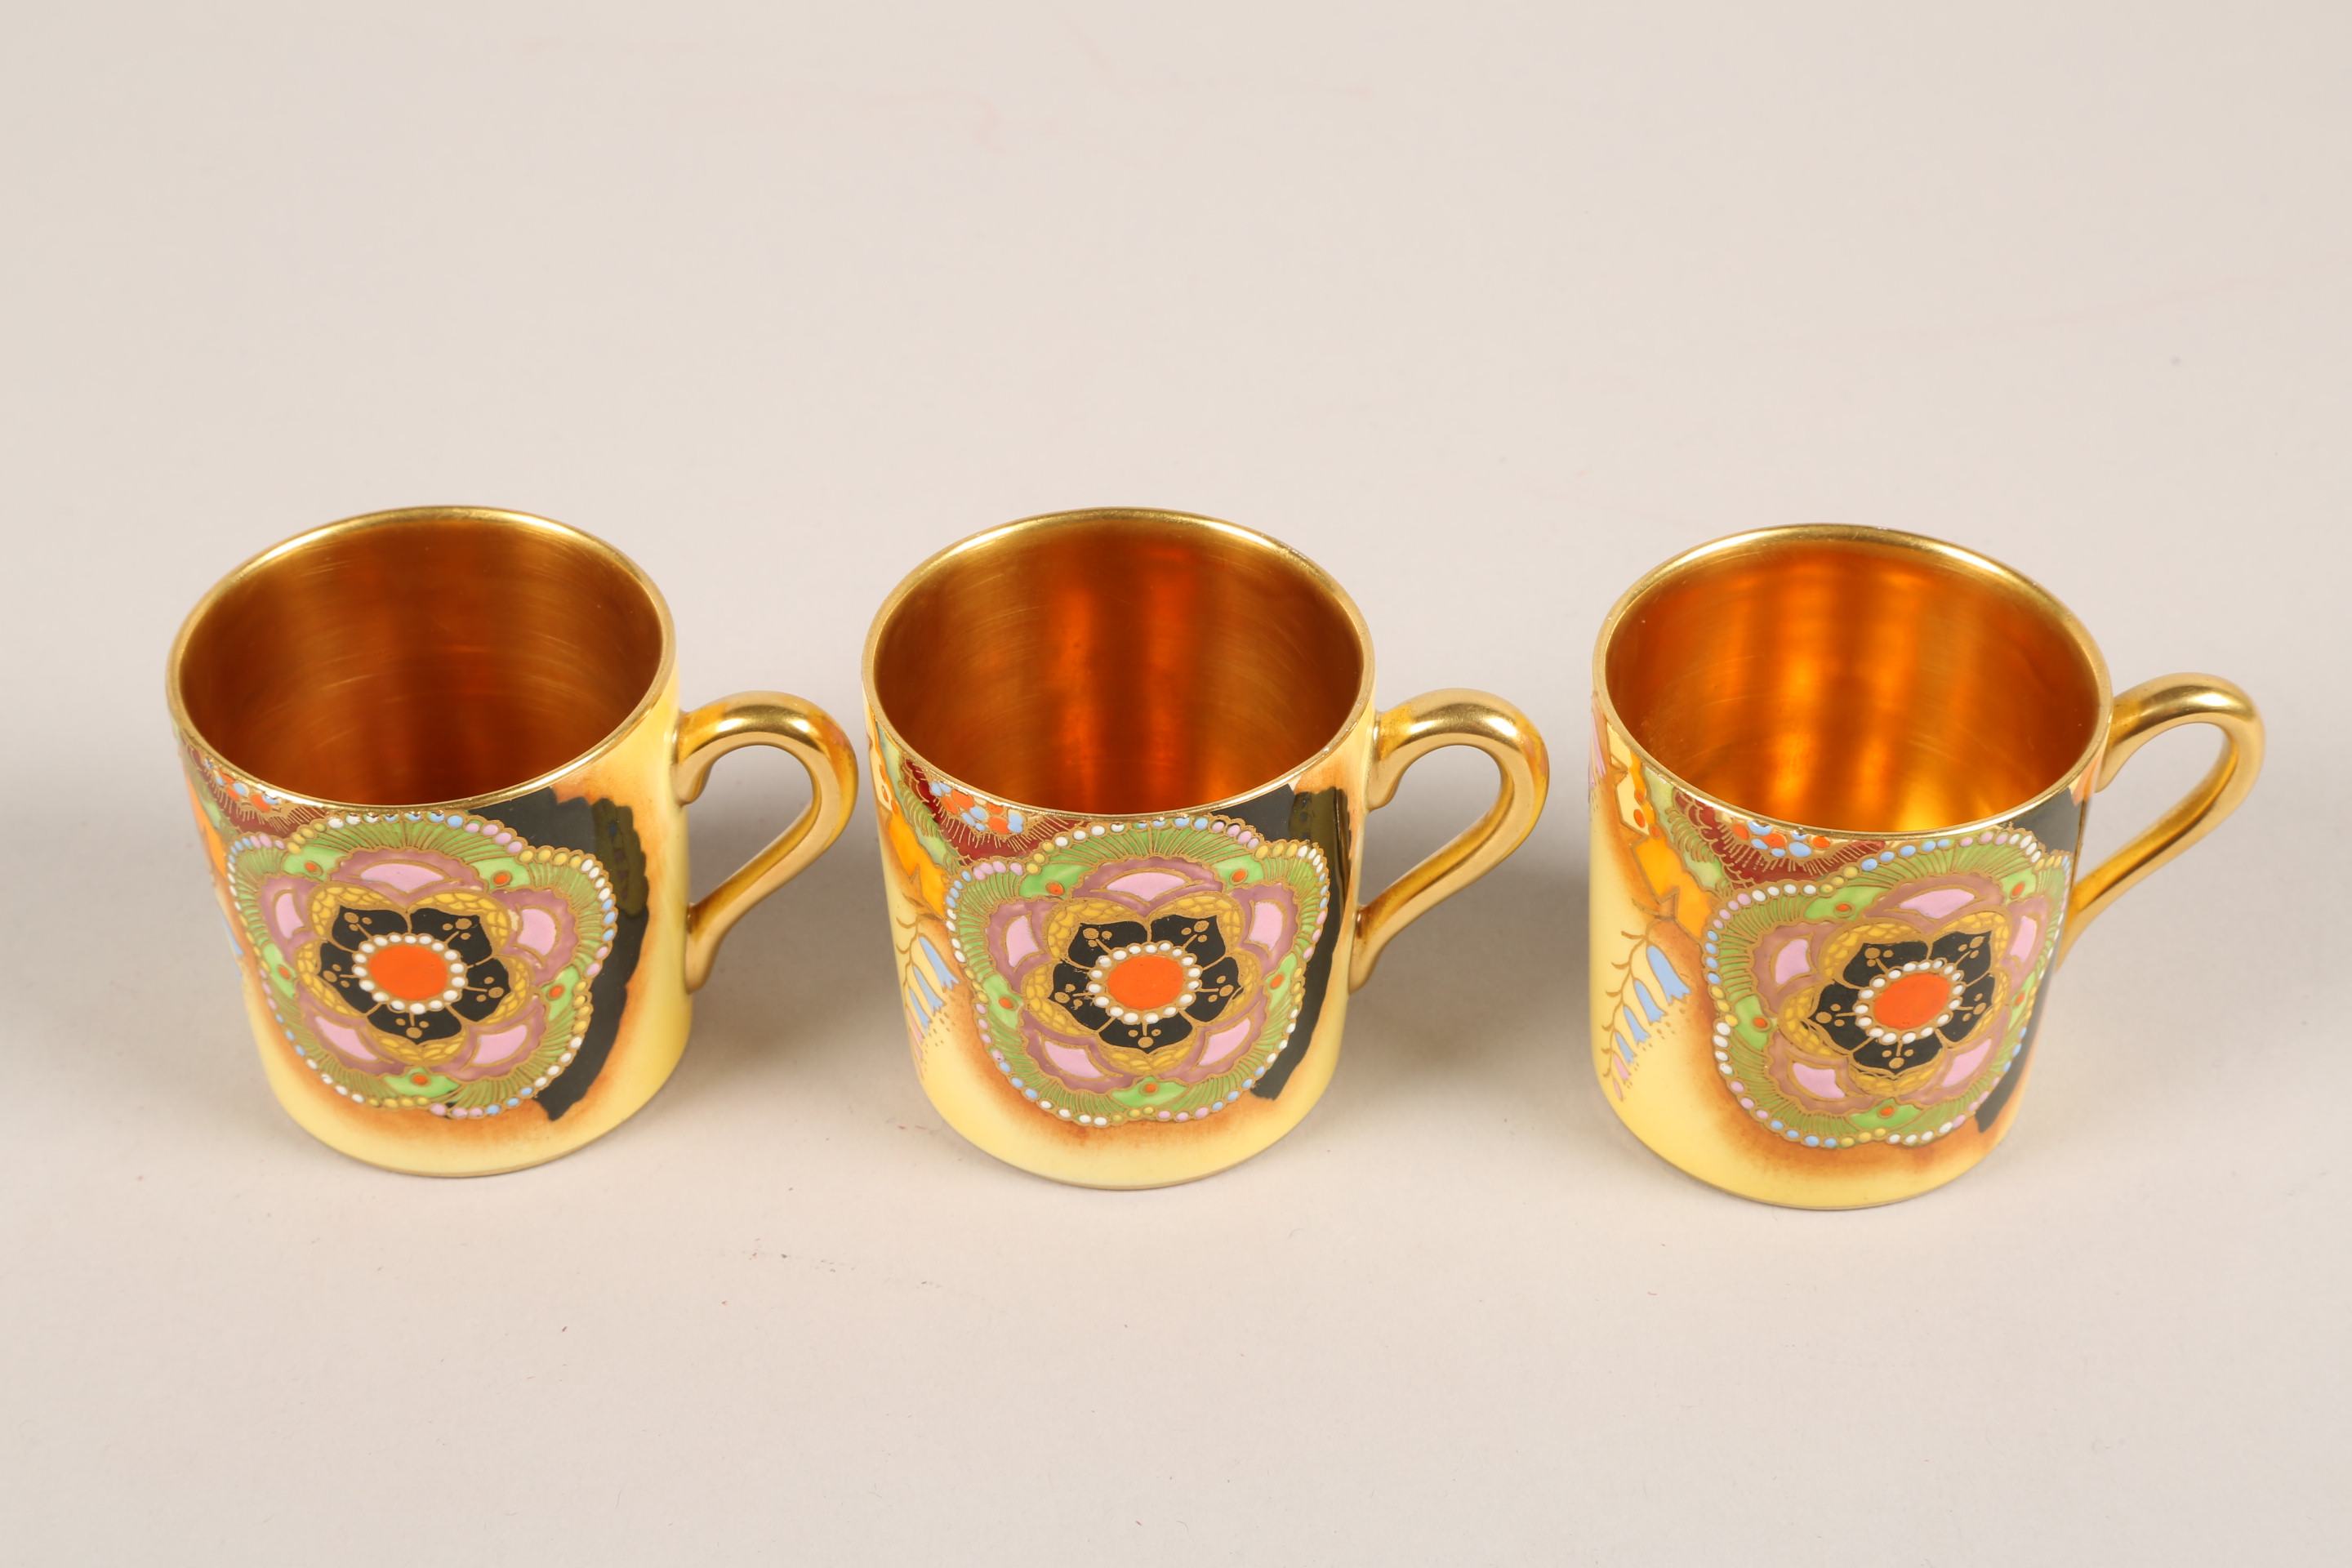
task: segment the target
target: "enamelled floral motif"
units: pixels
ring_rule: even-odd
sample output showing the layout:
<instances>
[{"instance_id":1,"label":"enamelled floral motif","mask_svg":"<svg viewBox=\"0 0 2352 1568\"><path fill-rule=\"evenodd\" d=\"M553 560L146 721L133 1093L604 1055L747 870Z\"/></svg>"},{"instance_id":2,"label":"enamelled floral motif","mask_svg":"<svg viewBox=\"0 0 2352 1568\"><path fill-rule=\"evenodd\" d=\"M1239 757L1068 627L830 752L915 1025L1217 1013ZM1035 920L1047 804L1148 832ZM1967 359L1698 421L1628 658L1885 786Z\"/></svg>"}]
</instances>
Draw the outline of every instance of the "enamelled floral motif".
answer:
<instances>
[{"instance_id":1,"label":"enamelled floral motif","mask_svg":"<svg viewBox=\"0 0 2352 1568\"><path fill-rule=\"evenodd\" d=\"M1718 1072L1739 1104L1770 1132L1808 1148L1846 1148L1874 1142L1917 1145L1948 1134L1971 1114L2014 1063L2061 925L2070 857L2044 850L2029 832L1996 829L1983 834L1901 841L1826 879L1756 886L1725 900L1708 925L1704 946L1707 986L1717 1005L1712 1042Z\"/></svg>"},{"instance_id":2,"label":"enamelled floral motif","mask_svg":"<svg viewBox=\"0 0 2352 1568\"><path fill-rule=\"evenodd\" d=\"M616 901L605 868L586 852L534 847L501 824L466 813L407 812L328 814L283 836L250 832L226 844L225 861L237 915L278 1027L304 1066L352 1103L384 1109L422 1108L438 1116L473 1118L513 1112L570 1066L593 1011L589 984L610 954Z\"/></svg>"},{"instance_id":3,"label":"enamelled floral motif","mask_svg":"<svg viewBox=\"0 0 2352 1568\"><path fill-rule=\"evenodd\" d=\"M1233 1104L1286 1047L1302 1003L1307 963L1320 935L1329 891L1322 850L1307 840L1267 840L1245 824L1209 816L1076 826L1024 861L990 860L967 868L947 891L954 959L971 976L974 1012L994 1066L1011 1088L1055 1117L1091 1125L1198 1120Z\"/></svg>"},{"instance_id":4,"label":"enamelled floral motif","mask_svg":"<svg viewBox=\"0 0 2352 1568\"><path fill-rule=\"evenodd\" d=\"M1286 1049L1307 992L1307 966L1323 930L1330 883L1322 848L1308 840L1272 840L1234 818L1187 814L1105 823L1020 814L929 776L877 729L872 732L874 773L909 1031L919 1071L932 1051L984 1052L1007 1090L1055 1119L1079 1127L1200 1121L1233 1104Z\"/></svg>"},{"instance_id":5,"label":"enamelled floral motif","mask_svg":"<svg viewBox=\"0 0 2352 1568\"><path fill-rule=\"evenodd\" d=\"M1760 1132L1801 1148L1830 1151L1876 1143L1918 1146L1947 1137L1975 1113L2018 1061L2062 927L2072 858L2014 826L1962 835L1848 838L1810 835L1719 810L1647 766L1603 723L1596 721L1592 787L1601 815L1595 852L1614 854L1640 929L1625 929L1613 988L1602 979L1595 1065L1620 1100L1631 1094L1654 1040L1706 1037L1718 1080Z\"/></svg>"}]
</instances>

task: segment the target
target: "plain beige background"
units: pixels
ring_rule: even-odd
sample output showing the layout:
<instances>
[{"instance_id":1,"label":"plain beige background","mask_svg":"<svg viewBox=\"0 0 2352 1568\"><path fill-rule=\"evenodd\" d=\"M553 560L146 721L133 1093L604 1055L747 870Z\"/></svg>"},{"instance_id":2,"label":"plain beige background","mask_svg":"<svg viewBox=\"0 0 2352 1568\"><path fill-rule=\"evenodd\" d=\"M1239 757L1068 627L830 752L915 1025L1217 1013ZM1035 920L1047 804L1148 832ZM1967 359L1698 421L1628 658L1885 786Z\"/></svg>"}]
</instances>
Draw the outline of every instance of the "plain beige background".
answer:
<instances>
[{"instance_id":1,"label":"plain beige background","mask_svg":"<svg viewBox=\"0 0 2352 1568\"><path fill-rule=\"evenodd\" d=\"M0 1130L0 1558L28 1563L2341 1563L2352 1550L2347 1359L2347 500L2352 499L2352 32L2342 6L851 5L39 7L16 3L0 32L0 442L5 442L5 1123ZM356 511L446 500L546 511L629 550L672 598L688 698L782 684L854 719L865 618L905 568L955 536L1037 510L1121 501L1227 515L1295 542L1352 588L1377 635L1384 698L1464 682L1515 696L1553 737L1555 805L1520 857L1397 942L1359 1004L1331 1094L1285 1145L1210 1183L1125 1196L1058 1188L992 1163L940 1127L916 1088L895 1003L869 818L731 939L671 1087L606 1142L536 1172L455 1184L377 1173L310 1142L263 1088L172 754L160 676L176 621L217 574L278 537ZM2091 931L2055 989L2031 1094L2009 1145L1961 1184L1895 1209L1826 1216L1757 1207L1683 1179L1619 1129L1590 1081L1583 1021L1584 668L1601 612L1641 569L1719 532L1822 518L1916 528L1987 549L2053 586L2101 636L2119 684L2181 668L2241 679L2273 723L2271 768L2244 813ZM693 821L702 885L751 851L804 788L782 758L731 761ZM1423 767L1372 826L1375 871L1391 874L1478 809L1490 775L1461 754ZM2150 816L2210 754L2194 734L2154 747L2097 808L2096 845Z\"/></svg>"}]
</instances>

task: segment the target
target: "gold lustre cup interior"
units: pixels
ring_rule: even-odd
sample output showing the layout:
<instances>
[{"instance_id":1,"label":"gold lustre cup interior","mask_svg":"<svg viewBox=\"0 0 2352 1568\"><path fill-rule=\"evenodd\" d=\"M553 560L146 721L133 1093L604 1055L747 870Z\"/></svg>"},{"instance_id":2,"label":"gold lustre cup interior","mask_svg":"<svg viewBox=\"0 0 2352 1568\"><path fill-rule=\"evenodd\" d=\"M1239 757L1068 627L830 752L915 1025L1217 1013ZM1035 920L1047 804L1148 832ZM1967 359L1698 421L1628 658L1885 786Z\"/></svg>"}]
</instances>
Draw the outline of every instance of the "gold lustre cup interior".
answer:
<instances>
[{"instance_id":1,"label":"gold lustre cup interior","mask_svg":"<svg viewBox=\"0 0 2352 1568\"><path fill-rule=\"evenodd\" d=\"M1603 699L1625 733L1667 772L1725 805L1789 824L1845 834L1912 833L1992 819L2031 803L2075 775L2095 752L2108 697L2104 664L2080 623L2045 590L2008 568L1948 543L1893 531L1820 524L1741 535L1702 547L1661 567L1627 594L1604 626L1596 665Z\"/></svg>"},{"instance_id":2,"label":"gold lustre cup interior","mask_svg":"<svg viewBox=\"0 0 2352 1568\"><path fill-rule=\"evenodd\" d=\"M184 626L170 671L173 703L183 721L228 764L278 790L326 802L382 805L453 802L502 793L553 773L587 756L654 700L667 674L669 621L656 591L625 556L593 537L543 519L470 509L420 509L349 520L295 538L246 564L215 589Z\"/></svg>"},{"instance_id":3,"label":"gold lustre cup interior","mask_svg":"<svg viewBox=\"0 0 2352 1568\"><path fill-rule=\"evenodd\" d=\"M867 689L884 722L928 765L994 799L1055 812L1112 816L1219 804L1276 783L1339 742L1370 696L1370 656L1360 616L1341 589L1305 558L1254 531L1181 513L1121 510L1060 514L1012 524L961 542L916 570L881 609L867 647Z\"/></svg>"}]
</instances>

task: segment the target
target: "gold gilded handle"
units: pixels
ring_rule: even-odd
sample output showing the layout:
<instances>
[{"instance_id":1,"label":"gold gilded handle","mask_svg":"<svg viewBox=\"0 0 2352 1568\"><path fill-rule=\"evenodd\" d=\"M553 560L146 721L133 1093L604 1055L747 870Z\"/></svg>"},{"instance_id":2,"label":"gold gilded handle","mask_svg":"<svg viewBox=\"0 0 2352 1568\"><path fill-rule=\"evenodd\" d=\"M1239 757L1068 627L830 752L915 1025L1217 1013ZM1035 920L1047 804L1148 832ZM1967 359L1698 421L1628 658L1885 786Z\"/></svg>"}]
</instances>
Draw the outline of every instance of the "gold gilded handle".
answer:
<instances>
[{"instance_id":1,"label":"gold gilded handle","mask_svg":"<svg viewBox=\"0 0 2352 1568\"><path fill-rule=\"evenodd\" d=\"M2061 959L2088 924L2136 884L2187 849L2228 816L2251 791L2263 762L2264 732L2262 721L2250 697L2231 681L2204 674L2182 673L2147 680L2119 695L2114 701L2106 746L2095 780L2095 789L2105 790L2140 747L2163 732L2190 723L2211 724L2222 732L2222 749L2212 768L2183 798L2101 865L2078 876L2070 899Z\"/></svg>"},{"instance_id":2,"label":"gold gilded handle","mask_svg":"<svg viewBox=\"0 0 2352 1568\"><path fill-rule=\"evenodd\" d=\"M857 764L850 743L839 726L818 707L783 692L754 690L722 698L681 716L677 740L673 785L680 804L689 804L700 795L712 766L720 756L746 745L771 745L787 751L802 763L812 781L812 802L783 833L687 911L685 981L688 992L700 988L709 976L718 948L729 931L750 909L801 872L835 843L856 803Z\"/></svg>"},{"instance_id":3,"label":"gold gilded handle","mask_svg":"<svg viewBox=\"0 0 2352 1568\"><path fill-rule=\"evenodd\" d=\"M1360 908L1349 985L1352 992L1368 981L1388 941L1427 910L1480 878L1510 855L1526 839L1540 814L1549 788L1549 756L1540 734L1519 709L1496 696L1462 688L1424 693L1381 714L1365 803L1370 810L1389 804L1404 773L1422 757L1442 747L1468 744L1485 752L1496 761L1501 776L1498 796L1482 818Z\"/></svg>"}]
</instances>

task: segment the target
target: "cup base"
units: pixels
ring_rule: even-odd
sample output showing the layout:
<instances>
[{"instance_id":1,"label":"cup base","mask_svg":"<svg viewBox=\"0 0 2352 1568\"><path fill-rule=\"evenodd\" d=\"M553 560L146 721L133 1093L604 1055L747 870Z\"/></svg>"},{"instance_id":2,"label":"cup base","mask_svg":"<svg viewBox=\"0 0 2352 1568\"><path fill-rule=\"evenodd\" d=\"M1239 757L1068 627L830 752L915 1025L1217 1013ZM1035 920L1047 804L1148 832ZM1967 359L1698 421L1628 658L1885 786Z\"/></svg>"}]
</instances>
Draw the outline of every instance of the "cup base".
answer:
<instances>
[{"instance_id":1,"label":"cup base","mask_svg":"<svg viewBox=\"0 0 2352 1568\"><path fill-rule=\"evenodd\" d=\"M494 1118L457 1121L417 1109L385 1110L351 1105L299 1063L248 975L242 988L265 1074L279 1104L299 1127L333 1151L369 1166L403 1174L449 1178L498 1175L550 1163L599 1140L640 1110L667 1080L681 1056L692 1006L682 993L672 998L644 997L632 1003L632 1025L644 1026L647 1042L667 1039L677 1043L665 1053L631 1052L621 1070L609 1063L584 1098L553 1121L535 1102ZM669 1012L667 1019L635 1016L638 1008Z\"/></svg>"}]
</instances>

